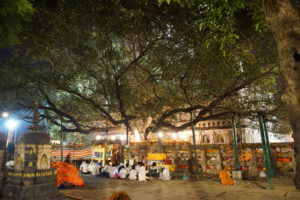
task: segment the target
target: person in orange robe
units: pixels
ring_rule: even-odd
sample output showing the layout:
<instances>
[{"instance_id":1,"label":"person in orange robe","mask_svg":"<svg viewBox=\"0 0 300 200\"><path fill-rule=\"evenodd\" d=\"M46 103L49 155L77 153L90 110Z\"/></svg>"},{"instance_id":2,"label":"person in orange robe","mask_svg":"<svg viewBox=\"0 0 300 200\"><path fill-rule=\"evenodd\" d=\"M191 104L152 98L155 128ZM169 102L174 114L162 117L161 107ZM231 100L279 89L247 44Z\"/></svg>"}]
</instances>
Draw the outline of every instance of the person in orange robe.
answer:
<instances>
[{"instance_id":1,"label":"person in orange robe","mask_svg":"<svg viewBox=\"0 0 300 200\"><path fill-rule=\"evenodd\" d=\"M65 183L71 183L76 186L82 186L86 185L84 182L84 181L79 175L78 169L74 166L72 164L65 162L57 161L52 163L52 167L55 168L56 168L56 173L57 175L56 179L56 183L57 187L58 187Z\"/></svg>"},{"instance_id":2,"label":"person in orange robe","mask_svg":"<svg viewBox=\"0 0 300 200\"><path fill-rule=\"evenodd\" d=\"M230 177L230 175L227 169L225 167L223 171L222 169L219 173L219 177L221 181L222 184L225 185L233 185L234 183L234 182Z\"/></svg>"}]
</instances>

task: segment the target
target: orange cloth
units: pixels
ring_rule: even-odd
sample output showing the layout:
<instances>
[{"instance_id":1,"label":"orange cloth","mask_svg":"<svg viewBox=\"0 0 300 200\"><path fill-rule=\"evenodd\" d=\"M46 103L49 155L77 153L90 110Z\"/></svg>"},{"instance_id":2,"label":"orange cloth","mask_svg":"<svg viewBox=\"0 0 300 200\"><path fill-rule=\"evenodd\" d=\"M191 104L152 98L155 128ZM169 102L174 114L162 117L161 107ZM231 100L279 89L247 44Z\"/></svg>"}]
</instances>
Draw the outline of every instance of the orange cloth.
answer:
<instances>
[{"instance_id":1,"label":"orange cloth","mask_svg":"<svg viewBox=\"0 0 300 200\"><path fill-rule=\"evenodd\" d=\"M291 162L293 160L290 158L277 158L277 161L284 162Z\"/></svg>"},{"instance_id":2,"label":"orange cloth","mask_svg":"<svg viewBox=\"0 0 300 200\"><path fill-rule=\"evenodd\" d=\"M234 182L230 177L229 172L226 170L221 170L219 173L219 178L221 179L221 183L224 185L233 185L234 183Z\"/></svg>"},{"instance_id":3,"label":"orange cloth","mask_svg":"<svg viewBox=\"0 0 300 200\"><path fill-rule=\"evenodd\" d=\"M59 187L61 184L66 183L71 183L75 185L76 186L84 186L85 184L83 180L79 175L78 169L76 167L69 163L58 161L52 163L52 167L57 169L56 170L57 177L56 180L56 185Z\"/></svg>"},{"instance_id":4,"label":"orange cloth","mask_svg":"<svg viewBox=\"0 0 300 200\"><path fill-rule=\"evenodd\" d=\"M251 160L252 156L250 152L243 152L241 156L240 157L240 161L246 162Z\"/></svg>"}]
</instances>

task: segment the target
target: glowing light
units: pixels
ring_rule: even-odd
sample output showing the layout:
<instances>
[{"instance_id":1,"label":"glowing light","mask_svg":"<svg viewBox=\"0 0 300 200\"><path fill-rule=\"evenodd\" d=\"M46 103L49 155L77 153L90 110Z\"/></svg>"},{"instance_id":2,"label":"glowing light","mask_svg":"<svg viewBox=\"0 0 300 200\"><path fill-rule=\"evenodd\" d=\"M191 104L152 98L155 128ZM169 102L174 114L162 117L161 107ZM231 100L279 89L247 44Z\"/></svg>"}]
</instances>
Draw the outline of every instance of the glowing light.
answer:
<instances>
[{"instance_id":1,"label":"glowing light","mask_svg":"<svg viewBox=\"0 0 300 200\"><path fill-rule=\"evenodd\" d=\"M115 136L111 136L111 140L115 141L114 140L117 138Z\"/></svg>"},{"instance_id":2,"label":"glowing light","mask_svg":"<svg viewBox=\"0 0 300 200\"><path fill-rule=\"evenodd\" d=\"M136 129L134 129L134 133L135 141L139 141L137 142L141 141L140 135L138 130Z\"/></svg>"},{"instance_id":3,"label":"glowing light","mask_svg":"<svg viewBox=\"0 0 300 200\"><path fill-rule=\"evenodd\" d=\"M172 133L171 137L174 139L176 139L177 135L176 137L176 133Z\"/></svg>"},{"instance_id":4,"label":"glowing light","mask_svg":"<svg viewBox=\"0 0 300 200\"><path fill-rule=\"evenodd\" d=\"M100 134L99 136L98 134L96 137L96 140L100 140L101 138Z\"/></svg>"},{"instance_id":5,"label":"glowing light","mask_svg":"<svg viewBox=\"0 0 300 200\"><path fill-rule=\"evenodd\" d=\"M158 133L158 137L161 138L163 137L163 134L160 130Z\"/></svg>"},{"instance_id":6,"label":"glowing light","mask_svg":"<svg viewBox=\"0 0 300 200\"><path fill-rule=\"evenodd\" d=\"M3 114L2 112L2 117L5 118L6 118L10 115L6 112L4 112Z\"/></svg>"},{"instance_id":7,"label":"glowing light","mask_svg":"<svg viewBox=\"0 0 300 200\"><path fill-rule=\"evenodd\" d=\"M12 119L8 120L6 123L6 127L11 130L13 130L17 127L18 123L16 120Z\"/></svg>"},{"instance_id":8,"label":"glowing light","mask_svg":"<svg viewBox=\"0 0 300 200\"><path fill-rule=\"evenodd\" d=\"M126 138L125 135L121 135L120 138L123 142Z\"/></svg>"},{"instance_id":9,"label":"glowing light","mask_svg":"<svg viewBox=\"0 0 300 200\"><path fill-rule=\"evenodd\" d=\"M186 136L185 132L180 132L180 137L182 140L186 140Z\"/></svg>"}]
</instances>

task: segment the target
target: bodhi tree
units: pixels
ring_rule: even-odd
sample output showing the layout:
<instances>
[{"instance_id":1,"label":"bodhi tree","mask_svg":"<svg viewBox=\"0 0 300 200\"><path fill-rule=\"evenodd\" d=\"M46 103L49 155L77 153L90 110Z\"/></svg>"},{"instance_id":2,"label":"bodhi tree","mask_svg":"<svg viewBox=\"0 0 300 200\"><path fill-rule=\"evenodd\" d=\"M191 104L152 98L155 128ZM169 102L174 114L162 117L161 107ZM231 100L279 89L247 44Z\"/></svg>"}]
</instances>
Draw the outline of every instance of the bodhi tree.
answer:
<instances>
[{"instance_id":1,"label":"bodhi tree","mask_svg":"<svg viewBox=\"0 0 300 200\"><path fill-rule=\"evenodd\" d=\"M128 127L130 121L152 117L152 124L146 129L146 133L165 127L178 131L190 127L191 123L177 127L169 121L176 113L202 110L193 123L203 120L235 112L247 111L251 109L228 109L230 104L224 105L225 99L231 99L239 91L254 84L260 79L273 73L274 63L265 61L261 55L273 54L268 49L269 43L262 43L258 35L252 37L262 44L259 48L248 48L250 44L246 37L242 38L244 42L236 50L224 57L218 51L218 45L205 46L206 32L197 30L197 24L193 21L202 16L197 14L199 9L186 10L177 6L162 13L155 4L152 9L141 10L140 6L115 4L107 5L71 4L66 7L58 5L56 9L52 10L43 4L38 4L36 10L40 18L34 23L29 23L27 32L28 40L24 42L26 53L17 50L17 61L23 60L27 62L17 64L21 67L21 74L25 74L34 90L41 100L45 100L46 106L40 107L51 111L47 117L55 124L60 125L60 116L63 115L64 124L72 124L73 129L65 127L63 131L88 133L94 128L87 124L93 120L107 119L114 125L123 124ZM18 103L25 108L27 103ZM42 18L48 19L47 24ZM92 15L82 15L87 12ZM213 115L206 115L216 111ZM78 6L82 9L79 13ZM37 30L33 27L41 27ZM24 66L30 66L23 70ZM59 11L64 8L64 12Z\"/></svg>"},{"instance_id":2,"label":"bodhi tree","mask_svg":"<svg viewBox=\"0 0 300 200\"><path fill-rule=\"evenodd\" d=\"M205 17L199 19L200 29L207 29L208 42L217 40L220 44L221 50L225 50L226 43L231 43L238 42L239 35L237 27L236 19L241 17L250 16L257 31L271 31L277 47L281 85L281 99L285 106L293 132L293 136L295 143L296 174L295 179L295 184L298 190L300 190L300 126L300 84L299 80L300 54L300 17L299 13L300 9L300 2L296 0L263 0L247 1L243 0L231 1L226 0L222 1L214 0L173 0L183 6L194 6L202 8L202 12ZM170 3L170 0L158 0L159 4L165 2Z\"/></svg>"},{"instance_id":3,"label":"bodhi tree","mask_svg":"<svg viewBox=\"0 0 300 200\"><path fill-rule=\"evenodd\" d=\"M188 128L193 123L228 115L233 113L250 114L259 110L266 112L272 111L279 106L272 102L275 84L274 76L277 72L272 41L266 40L260 34L247 35L247 31L240 31L240 44L224 43L222 49L231 48L224 58L218 43L208 43L208 31L204 26L200 31L195 20L202 19L205 9L201 7L183 8L176 6L160 8L154 3L146 6L139 1L129 1L117 3L104 3L93 1L78 2L60 1L51 7L40 1L34 4L36 21L26 24L23 35L26 36L22 47L13 52L15 60L10 60L6 66L12 66L4 77L19 77L19 84L21 92L14 101L6 101L17 109L28 108L32 105L32 100L38 98L42 103L40 108L46 110L43 116L58 126L62 120L64 132L79 132L87 134L96 129L91 124L96 120L108 120L114 125L124 125L129 128L135 121L151 118L150 123L145 129L146 136L151 131L155 131L163 127L178 131ZM194 121L179 125L173 119L179 113L197 111ZM257 99L246 99L256 93L260 94ZM264 102L267 106L261 106L256 102ZM232 41L237 38L236 34L230 37ZM271 95L266 95L266 88ZM16 74L11 70L16 68Z\"/></svg>"}]
</instances>

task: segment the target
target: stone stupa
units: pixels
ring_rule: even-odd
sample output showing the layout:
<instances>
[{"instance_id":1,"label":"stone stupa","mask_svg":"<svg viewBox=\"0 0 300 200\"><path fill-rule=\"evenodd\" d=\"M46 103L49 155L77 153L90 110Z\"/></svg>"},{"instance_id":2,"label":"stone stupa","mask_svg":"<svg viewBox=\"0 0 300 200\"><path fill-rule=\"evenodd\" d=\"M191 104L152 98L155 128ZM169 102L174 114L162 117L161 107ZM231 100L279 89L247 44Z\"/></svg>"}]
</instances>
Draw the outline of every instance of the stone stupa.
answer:
<instances>
[{"instance_id":1,"label":"stone stupa","mask_svg":"<svg viewBox=\"0 0 300 200\"><path fill-rule=\"evenodd\" d=\"M7 182L5 186L4 185L3 199L24 200L52 200L66 199L58 191L55 184L55 169L51 168L50 160L51 156L51 146L49 134L45 133L42 129L44 128L40 124L40 115L38 111L38 102L35 105L33 116L33 125L29 127L29 131L23 135L17 143L15 148L14 159L14 169L7 171Z\"/></svg>"}]
</instances>

